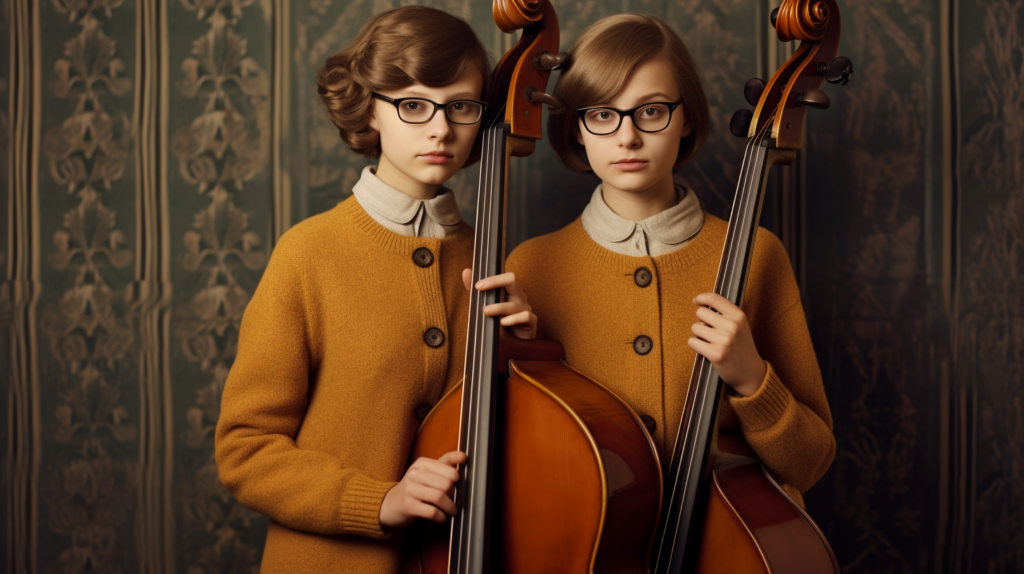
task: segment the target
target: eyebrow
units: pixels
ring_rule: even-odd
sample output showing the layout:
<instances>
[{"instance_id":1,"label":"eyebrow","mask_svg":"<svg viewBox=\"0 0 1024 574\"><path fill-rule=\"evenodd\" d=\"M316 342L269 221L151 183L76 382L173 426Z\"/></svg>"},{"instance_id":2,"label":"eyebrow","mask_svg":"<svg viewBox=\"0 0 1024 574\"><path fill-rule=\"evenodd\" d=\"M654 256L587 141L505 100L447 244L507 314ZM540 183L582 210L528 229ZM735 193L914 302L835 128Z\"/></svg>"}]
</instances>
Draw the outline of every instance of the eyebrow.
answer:
<instances>
[{"instance_id":1,"label":"eyebrow","mask_svg":"<svg viewBox=\"0 0 1024 574\"><path fill-rule=\"evenodd\" d=\"M472 99L475 94L471 92L465 91L452 95L449 101L453 100L464 99ZM413 97L427 99L431 99L425 93L417 91L404 92L409 95L400 96L403 97Z\"/></svg>"},{"instance_id":2,"label":"eyebrow","mask_svg":"<svg viewBox=\"0 0 1024 574\"><path fill-rule=\"evenodd\" d=\"M659 96L664 98L669 101L671 98L669 95L663 92L653 92L640 97L635 100L638 104L644 103L653 98Z\"/></svg>"}]
</instances>

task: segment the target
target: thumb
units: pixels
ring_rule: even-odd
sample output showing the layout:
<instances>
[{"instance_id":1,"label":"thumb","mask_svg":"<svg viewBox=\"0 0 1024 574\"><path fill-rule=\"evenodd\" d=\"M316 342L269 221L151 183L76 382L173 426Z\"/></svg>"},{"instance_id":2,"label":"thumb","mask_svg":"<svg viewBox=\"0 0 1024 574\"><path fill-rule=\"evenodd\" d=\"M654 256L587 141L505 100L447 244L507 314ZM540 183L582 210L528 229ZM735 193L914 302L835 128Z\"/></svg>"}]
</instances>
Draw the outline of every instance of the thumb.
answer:
<instances>
[{"instance_id":1,"label":"thumb","mask_svg":"<svg viewBox=\"0 0 1024 574\"><path fill-rule=\"evenodd\" d=\"M463 282L467 291L471 291L472 271L469 267L463 270L462 275Z\"/></svg>"}]
</instances>

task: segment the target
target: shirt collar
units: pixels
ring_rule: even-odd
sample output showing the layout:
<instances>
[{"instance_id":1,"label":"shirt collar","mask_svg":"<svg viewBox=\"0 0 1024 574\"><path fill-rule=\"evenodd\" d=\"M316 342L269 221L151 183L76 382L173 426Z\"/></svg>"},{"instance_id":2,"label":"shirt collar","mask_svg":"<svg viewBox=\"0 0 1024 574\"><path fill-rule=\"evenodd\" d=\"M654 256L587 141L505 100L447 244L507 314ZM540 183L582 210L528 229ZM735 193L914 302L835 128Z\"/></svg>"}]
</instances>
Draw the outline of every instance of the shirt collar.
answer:
<instances>
[{"instance_id":1,"label":"shirt collar","mask_svg":"<svg viewBox=\"0 0 1024 574\"><path fill-rule=\"evenodd\" d=\"M365 166L362 171L360 178L353 187L353 193L363 208L376 213L384 218L397 224L404 225L412 223L423 209L427 216L439 224L447 226L457 225L462 219L454 194L450 189L443 187L434 198L427 200L416 199L388 185L375 175L373 166Z\"/></svg>"},{"instance_id":2,"label":"shirt collar","mask_svg":"<svg viewBox=\"0 0 1024 574\"><path fill-rule=\"evenodd\" d=\"M627 240L639 229L645 232L651 239L667 245L674 245L690 239L698 233L703 225L704 215L695 193L683 185L676 184L677 204L657 214L638 222L627 219L617 214L608 206L603 198L602 185L598 184L589 203L583 213L581 222L588 233L610 242L619 243Z\"/></svg>"}]
</instances>

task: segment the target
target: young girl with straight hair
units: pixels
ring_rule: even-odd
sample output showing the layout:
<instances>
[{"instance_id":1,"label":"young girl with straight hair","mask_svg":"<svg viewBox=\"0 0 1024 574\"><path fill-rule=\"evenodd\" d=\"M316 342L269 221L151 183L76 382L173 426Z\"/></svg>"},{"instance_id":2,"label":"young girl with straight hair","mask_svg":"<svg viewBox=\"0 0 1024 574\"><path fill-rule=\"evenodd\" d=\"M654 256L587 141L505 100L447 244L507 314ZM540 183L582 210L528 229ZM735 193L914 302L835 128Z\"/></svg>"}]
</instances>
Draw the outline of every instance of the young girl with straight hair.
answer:
<instances>
[{"instance_id":1,"label":"young girl with straight hair","mask_svg":"<svg viewBox=\"0 0 1024 574\"><path fill-rule=\"evenodd\" d=\"M318 77L319 93L344 143L358 154L379 159L375 168L365 167L351 197L328 212L307 219L283 235L246 310L240 332L237 356L225 385L216 437L216 455L221 481L241 503L271 518L261 569L262 573L395 573L403 570L398 529L420 518L441 522L456 511L450 496L465 454L451 451L436 460L421 458L407 468L411 443L421 420L436 402L463 374L473 234L444 183L480 153L476 141L485 104L481 101L489 73L488 55L467 23L433 8L410 6L379 14L365 24L349 48L329 58ZM489 278L487 288L506 288L508 301L484 309L522 338L532 338L536 321L510 274Z\"/></svg>"},{"instance_id":2,"label":"young girl with straight hair","mask_svg":"<svg viewBox=\"0 0 1024 574\"><path fill-rule=\"evenodd\" d=\"M617 393L642 417L666 467L673 450L696 352L708 358L728 387L719 422L721 430L739 432L796 501L827 470L835 451L831 417L793 273L782 243L766 229L758 230L743 309L712 291L728 223L703 211L693 191L674 181L673 171L698 153L709 132L708 108L695 65L680 37L661 21L631 13L605 18L586 29L571 47L554 91L567 110L550 116L548 134L564 165L578 173L593 171L602 180L581 216L562 230L524 242L511 254L507 266L517 277L540 321L539 337L562 342L569 364Z\"/></svg>"}]
</instances>

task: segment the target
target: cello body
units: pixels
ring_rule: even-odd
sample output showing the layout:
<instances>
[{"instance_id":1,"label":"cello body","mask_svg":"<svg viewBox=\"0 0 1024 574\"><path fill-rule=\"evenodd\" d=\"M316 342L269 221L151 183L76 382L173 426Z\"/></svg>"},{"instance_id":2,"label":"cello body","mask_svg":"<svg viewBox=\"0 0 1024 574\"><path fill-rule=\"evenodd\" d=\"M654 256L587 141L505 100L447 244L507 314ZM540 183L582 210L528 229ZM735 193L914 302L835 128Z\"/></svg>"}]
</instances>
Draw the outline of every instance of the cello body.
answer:
<instances>
[{"instance_id":1,"label":"cello body","mask_svg":"<svg viewBox=\"0 0 1024 574\"><path fill-rule=\"evenodd\" d=\"M499 539L494 541L491 572L553 574L614 572L643 574L648 571L647 560L661 503L661 471L651 438L633 411L605 388L556 361L512 361L498 398L501 408L495 474L497 495L493 510L494 531ZM421 425L411 456L439 457L457 444L462 394L461 384L446 394ZM448 572L449 529L445 526L419 522L413 535L424 574Z\"/></svg>"},{"instance_id":2,"label":"cello body","mask_svg":"<svg viewBox=\"0 0 1024 574\"><path fill-rule=\"evenodd\" d=\"M798 574L839 572L838 564L823 534L814 522L768 473L754 453L738 435L719 433L718 440L719 451L713 457L714 469L710 483L696 568L695 572L702 574Z\"/></svg>"}]
</instances>

